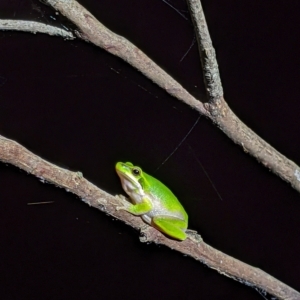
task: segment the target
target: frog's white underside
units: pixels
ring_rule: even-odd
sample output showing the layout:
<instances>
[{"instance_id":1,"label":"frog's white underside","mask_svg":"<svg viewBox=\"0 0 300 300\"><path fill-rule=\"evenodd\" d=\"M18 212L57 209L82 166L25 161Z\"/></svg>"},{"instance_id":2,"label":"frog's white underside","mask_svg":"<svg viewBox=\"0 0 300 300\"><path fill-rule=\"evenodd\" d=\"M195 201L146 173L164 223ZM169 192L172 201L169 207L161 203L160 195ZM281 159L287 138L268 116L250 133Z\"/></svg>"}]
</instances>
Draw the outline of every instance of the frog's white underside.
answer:
<instances>
[{"instance_id":1,"label":"frog's white underside","mask_svg":"<svg viewBox=\"0 0 300 300\"><path fill-rule=\"evenodd\" d=\"M152 203L153 209L149 212L145 214L141 215L142 218L146 223L151 224L151 221L153 217L157 216L164 217L164 216L168 217L172 217L176 219L179 219L184 220L184 219L181 213L172 212L163 207L160 199L152 195L149 195L145 193L140 184L139 184L135 182L134 183L128 179L123 175L121 179L122 186L124 190L130 198L135 204L140 203L142 202L144 198L146 198Z\"/></svg>"}]
</instances>

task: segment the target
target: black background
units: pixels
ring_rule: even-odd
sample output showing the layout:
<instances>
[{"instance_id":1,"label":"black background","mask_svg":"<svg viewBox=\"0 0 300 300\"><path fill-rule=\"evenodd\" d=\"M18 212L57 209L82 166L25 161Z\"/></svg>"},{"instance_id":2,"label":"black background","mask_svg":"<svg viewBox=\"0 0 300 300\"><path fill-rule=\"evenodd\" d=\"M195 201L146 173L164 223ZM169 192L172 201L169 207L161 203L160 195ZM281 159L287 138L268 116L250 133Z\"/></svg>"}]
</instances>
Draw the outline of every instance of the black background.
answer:
<instances>
[{"instance_id":1,"label":"black background","mask_svg":"<svg viewBox=\"0 0 300 300\"><path fill-rule=\"evenodd\" d=\"M161 164L182 140L198 118L197 112L172 97L123 61L92 45L79 40L65 41L61 38L39 34L0 32L0 134L16 141L47 160L74 171L81 171L86 178L109 193L120 194L122 190L113 165L118 161L131 161L159 179L172 189L187 210L190 219L189 227L199 232L207 243L228 254L263 270L300 291L299 260L300 196L292 188L246 154L203 116L190 135L165 164ZM0 290L1 299L245 299L263 299L255 290L225 277L199 263L167 248L139 243L137 232L127 226L86 205L75 196L65 191L43 183L14 167L0 164ZM217 55L226 100L235 113L260 136L293 161L300 164L299 113L299 67L300 1L224 1L202 0L203 6ZM182 61L194 38L192 24L161 0L86 0L80 2L105 25L117 33L124 36L139 47L195 96L201 99L205 95L197 48L195 44ZM74 27L51 9L34 0L0 1L0 18L35 20L59 26ZM171 4L189 19L185 0L170 0ZM54 200L53 204L31 205L26 203ZM217 192L205 174L201 166L205 168Z\"/></svg>"}]
</instances>

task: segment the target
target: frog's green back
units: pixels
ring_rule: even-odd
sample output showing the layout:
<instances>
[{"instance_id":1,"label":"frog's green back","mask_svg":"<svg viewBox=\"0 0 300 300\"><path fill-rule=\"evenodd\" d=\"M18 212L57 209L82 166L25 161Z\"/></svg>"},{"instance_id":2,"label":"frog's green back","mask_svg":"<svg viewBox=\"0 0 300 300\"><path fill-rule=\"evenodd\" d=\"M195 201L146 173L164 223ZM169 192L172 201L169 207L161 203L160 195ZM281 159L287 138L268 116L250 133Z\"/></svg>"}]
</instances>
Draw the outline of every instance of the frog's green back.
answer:
<instances>
[{"instance_id":1,"label":"frog's green back","mask_svg":"<svg viewBox=\"0 0 300 300\"><path fill-rule=\"evenodd\" d=\"M145 184L145 189L150 193L155 196L159 198L162 203L168 210L176 212L180 212L182 213L185 220L187 220L188 216L183 207L177 198L168 187L167 187L161 182L155 178L143 172L143 175L147 182Z\"/></svg>"}]
</instances>

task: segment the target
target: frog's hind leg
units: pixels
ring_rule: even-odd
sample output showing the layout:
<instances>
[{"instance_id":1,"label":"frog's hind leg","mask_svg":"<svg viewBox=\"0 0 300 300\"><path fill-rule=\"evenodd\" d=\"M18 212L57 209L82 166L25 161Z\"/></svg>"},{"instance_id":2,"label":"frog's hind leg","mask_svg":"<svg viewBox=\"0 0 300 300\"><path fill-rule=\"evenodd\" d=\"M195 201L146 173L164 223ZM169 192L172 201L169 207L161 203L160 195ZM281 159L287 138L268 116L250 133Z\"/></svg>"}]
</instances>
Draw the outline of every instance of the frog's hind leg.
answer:
<instances>
[{"instance_id":1,"label":"frog's hind leg","mask_svg":"<svg viewBox=\"0 0 300 300\"><path fill-rule=\"evenodd\" d=\"M160 216L158 217L153 217L152 220L152 225L160 231L171 237L175 239L181 240L185 240L187 236L185 232L187 225L185 221L170 217Z\"/></svg>"}]
</instances>

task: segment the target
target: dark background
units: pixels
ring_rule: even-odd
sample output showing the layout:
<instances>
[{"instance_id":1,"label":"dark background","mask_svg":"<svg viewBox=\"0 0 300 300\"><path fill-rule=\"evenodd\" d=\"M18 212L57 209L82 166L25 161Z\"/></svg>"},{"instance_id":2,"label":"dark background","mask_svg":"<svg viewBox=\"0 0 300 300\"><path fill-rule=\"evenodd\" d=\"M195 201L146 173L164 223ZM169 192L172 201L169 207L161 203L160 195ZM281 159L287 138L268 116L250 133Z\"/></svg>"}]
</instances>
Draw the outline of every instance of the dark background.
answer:
<instances>
[{"instance_id":1,"label":"dark background","mask_svg":"<svg viewBox=\"0 0 300 300\"><path fill-rule=\"evenodd\" d=\"M300 291L299 267L300 195L288 185L246 154L208 120L202 117L190 135L166 163L162 163L182 140L198 118L197 112L172 97L123 61L92 45L79 40L65 41L61 38L39 34L0 32L0 134L17 141L36 154L51 162L74 171L81 171L87 179L111 194L123 193L114 169L116 161L131 161L159 179L174 191L186 209L190 218L189 227L199 232L207 243L225 253L263 270ZM12 166L0 164L0 294L2 299L216 299L264 299L255 290L225 277L197 262L165 247L139 243L137 231L86 205L76 196L44 183ZM234 1L202 0L203 6L217 55L226 100L235 113L253 130L291 160L300 163L299 114L299 67L300 1ZM181 61L193 41L193 32L184 0L169 0L184 17L161 0L86 0L80 2L111 30L128 38L199 99L205 94L196 44ZM0 1L0 18L35 20L59 26L73 27L70 23L54 13L52 9L34 0ZM53 204L33 205L27 203L53 200Z\"/></svg>"}]
</instances>

